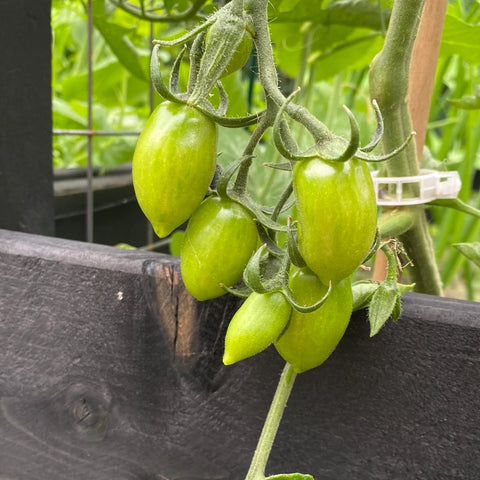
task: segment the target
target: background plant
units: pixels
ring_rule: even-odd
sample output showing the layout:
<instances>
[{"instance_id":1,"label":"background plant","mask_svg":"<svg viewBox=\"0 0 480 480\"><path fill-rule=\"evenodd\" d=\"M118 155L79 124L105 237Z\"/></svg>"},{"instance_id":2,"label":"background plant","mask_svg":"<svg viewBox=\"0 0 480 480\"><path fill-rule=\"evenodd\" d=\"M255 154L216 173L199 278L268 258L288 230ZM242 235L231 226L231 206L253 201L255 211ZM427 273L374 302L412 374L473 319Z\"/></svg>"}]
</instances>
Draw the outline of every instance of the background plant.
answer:
<instances>
[{"instance_id":1,"label":"background plant","mask_svg":"<svg viewBox=\"0 0 480 480\"><path fill-rule=\"evenodd\" d=\"M384 1L309 2L309 7L297 0L271 1L269 12L275 57L282 76L282 88L287 93L302 84L301 100L336 133L347 134L348 121L341 110L342 103L354 110L363 136L373 129L374 114L368 99L367 68L373 57L382 47L392 2ZM456 1L450 3L445 25L426 144L433 158L442 162L442 168L459 170L463 179L462 199L478 206L478 194L471 189L475 171L478 167L479 117L468 97L475 98L475 86L479 84L478 47L480 40L479 3L474 1ZM94 0L94 128L104 130L140 130L150 111L148 95L148 71L150 22L120 8L121 1ZM62 2L54 0L52 4L52 24L54 33L53 82L54 128L84 128L86 124L86 51L85 4L77 0ZM463 279L464 288L454 290L453 294L479 300L478 272L450 245L478 239L479 221L453 210L445 211L435 207L430 209L434 222L431 227L443 282L455 286ZM255 56L243 71L226 78L225 86L231 99L228 115L235 116L264 107L256 76ZM93 164L105 168L131 161L135 137L96 137ZM54 141L54 166L84 166L87 157L83 138L59 136ZM284 177L259 167L249 184L250 194L262 203L269 203L284 187ZM220 164L226 165L238 157L249 133L240 129L220 129ZM152 23L155 37L172 38L185 32L196 21L192 18ZM189 8L192 2L155 2L155 15L174 15ZM258 146L258 155L270 161L280 161L269 141ZM162 64L167 71L177 52L162 50ZM216 7L213 2L202 2L200 14L206 14ZM139 8L143 2L127 2Z\"/></svg>"}]
</instances>

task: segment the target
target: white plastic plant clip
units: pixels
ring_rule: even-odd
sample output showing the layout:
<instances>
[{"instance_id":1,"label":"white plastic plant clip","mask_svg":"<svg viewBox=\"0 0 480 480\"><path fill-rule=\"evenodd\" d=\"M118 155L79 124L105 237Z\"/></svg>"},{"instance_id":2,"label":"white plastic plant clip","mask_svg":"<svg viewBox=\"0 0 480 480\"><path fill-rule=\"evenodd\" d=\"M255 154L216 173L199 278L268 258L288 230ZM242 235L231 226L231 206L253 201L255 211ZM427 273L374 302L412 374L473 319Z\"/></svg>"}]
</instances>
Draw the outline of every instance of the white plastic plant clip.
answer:
<instances>
[{"instance_id":1,"label":"white plastic plant clip","mask_svg":"<svg viewBox=\"0 0 480 480\"><path fill-rule=\"evenodd\" d=\"M377 204L381 205L394 206L424 204L437 199L445 199L457 197L461 187L461 181L458 172L443 172L427 169L421 169L418 176L392 177L377 177L378 172L372 172L372 177L376 196ZM412 196L411 191L416 192L416 196ZM408 189L403 188L408 185Z\"/></svg>"}]
</instances>

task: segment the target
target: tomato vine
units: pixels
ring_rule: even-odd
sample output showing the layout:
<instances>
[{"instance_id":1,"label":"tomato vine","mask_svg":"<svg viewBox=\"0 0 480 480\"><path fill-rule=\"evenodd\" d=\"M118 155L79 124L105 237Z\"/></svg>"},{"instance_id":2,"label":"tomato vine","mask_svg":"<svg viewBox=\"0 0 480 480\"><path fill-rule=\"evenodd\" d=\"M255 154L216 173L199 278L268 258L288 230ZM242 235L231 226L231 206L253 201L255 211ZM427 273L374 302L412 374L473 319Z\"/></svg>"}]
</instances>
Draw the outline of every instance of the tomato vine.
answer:
<instances>
[{"instance_id":1,"label":"tomato vine","mask_svg":"<svg viewBox=\"0 0 480 480\"><path fill-rule=\"evenodd\" d=\"M228 292L247 298L231 321L227 332L224 363L229 365L258 353L273 344L287 363L248 474L247 480L264 480L266 463L278 425L296 374L319 366L329 357L343 336L352 311L369 305L371 334L376 334L390 317L397 319L400 314L400 295L415 285L398 285L397 275L403 250L399 242L379 239L399 235L406 245L419 241L421 254L413 260L427 263L427 274L414 277L424 289L426 275L434 279L434 290L441 291L431 261L432 255L421 208L390 209L378 223L374 189L367 162L386 162L393 174L412 174L417 169L410 121L405 101L409 61L423 2L416 0L397 0L394 7L384 49L372 64L371 89L377 126L372 140L361 147L358 122L352 112L345 107L350 127L348 140L335 134L307 108L294 101L297 90L287 98L281 90L271 44L267 14L268 0L233 0L175 41L156 40L151 59L151 75L154 86L165 101L153 115L139 141L134 161L134 184L141 205L161 237L190 218L180 259L185 285L198 300L207 300ZM264 111L242 117L226 117L228 98L221 79L243 64L253 42L258 59L259 81L264 94L266 107ZM249 176L256 149L269 130L278 154L285 158L285 163L267 163L265 167L285 172L291 179L273 207L257 204L248 193ZM216 124L229 128L252 127L251 135L239 159L218 173L216 184L207 192L214 170ZM159 66L159 50L190 42L190 69L187 88L183 92L179 83L179 70L184 48L173 66L168 86L164 83ZM389 273L383 283L363 281L352 283L352 274L379 249L386 253ZM310 136L312 146L302 150L297 136L299 131ZM218 90L220 101L216 107L210 101L210 93ZM381 141L385 152L381 155L372 153ZM169 118L165 112L177 111L176 118Z\"/></svg>"}]
</instances>

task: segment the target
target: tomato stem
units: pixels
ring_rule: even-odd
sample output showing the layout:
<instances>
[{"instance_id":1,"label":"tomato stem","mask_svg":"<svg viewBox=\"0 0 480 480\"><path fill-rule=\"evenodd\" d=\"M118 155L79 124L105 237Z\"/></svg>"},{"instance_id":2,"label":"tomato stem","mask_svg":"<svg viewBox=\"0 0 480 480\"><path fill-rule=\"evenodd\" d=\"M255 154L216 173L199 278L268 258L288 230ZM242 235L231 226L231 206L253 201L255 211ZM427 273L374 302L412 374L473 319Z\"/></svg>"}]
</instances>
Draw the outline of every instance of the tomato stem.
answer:
<instances>
[{"instance_id":1,"label":"tomato stem","mask_svg":"<svg viewBox=\"0 0 480 480\"><path fill-rule=\"evenodd\" d=\"M370 96L377 101L382 111L385 129L383 139L384 151L390 151L402 143L412 130L411 120L407 102L408 94L410 60L425 0L397 0L394 4L384 47L371 64L370 71ZM416 291L442 296L442 286L423 205L405 209L412 218L412 226L399 237L414 265L411 271L412 280L416 283ZM389 176L407 176L419 174L415 144L411 141L404 149L387 162L387 171Z\"/></svg>"},{"instance_id":2,"label":"tomato stem","mask_svg":"<svg viewBox=\"0 0 480 480\"><path fill-rule=\"evenodd\" d=\"M265 477L265 472L266 466L278 429L281 420L297 374L293 371L293 367L287 362L282 373L264 425L248 472L246 476L245 480L263 480Z\"/></svg>"}]
</instances>

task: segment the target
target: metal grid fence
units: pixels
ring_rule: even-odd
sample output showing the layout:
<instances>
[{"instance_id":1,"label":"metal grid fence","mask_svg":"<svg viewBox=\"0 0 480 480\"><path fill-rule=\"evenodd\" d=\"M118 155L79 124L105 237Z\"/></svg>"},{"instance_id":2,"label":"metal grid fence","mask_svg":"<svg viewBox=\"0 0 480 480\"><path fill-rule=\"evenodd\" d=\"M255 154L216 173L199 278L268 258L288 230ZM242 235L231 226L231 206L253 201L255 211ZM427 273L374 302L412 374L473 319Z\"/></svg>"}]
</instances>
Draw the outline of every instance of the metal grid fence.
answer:
<instances>
[{"instance_id":1,"label":"metal grid fence","mask_svg":"<svg viewBox=\"0 0 480 480\"><path fill-rule=\"evenodd\" d=\"M87 180L86 205L86 241L92 243L94 236L94 202L93 179L93 139L97 136L137 136L141 133L138 131L119 131L97 130L93 130L93 110L92 106L93 92L93 29L92 0L87 0L86 8L87 10L87 113L87 125L86 129L53 129L53 135L87 136L87 172L86 176ZM154 98L154 94L151 82L149 85L149 101L150 111L153 111ZM154 36L153 27L153 23L150 21L150 33L149 37L151 46ZM148 227L148 239L150 243L153 239L153 233L147 221Z\"/></svg>"}]
</instances>

